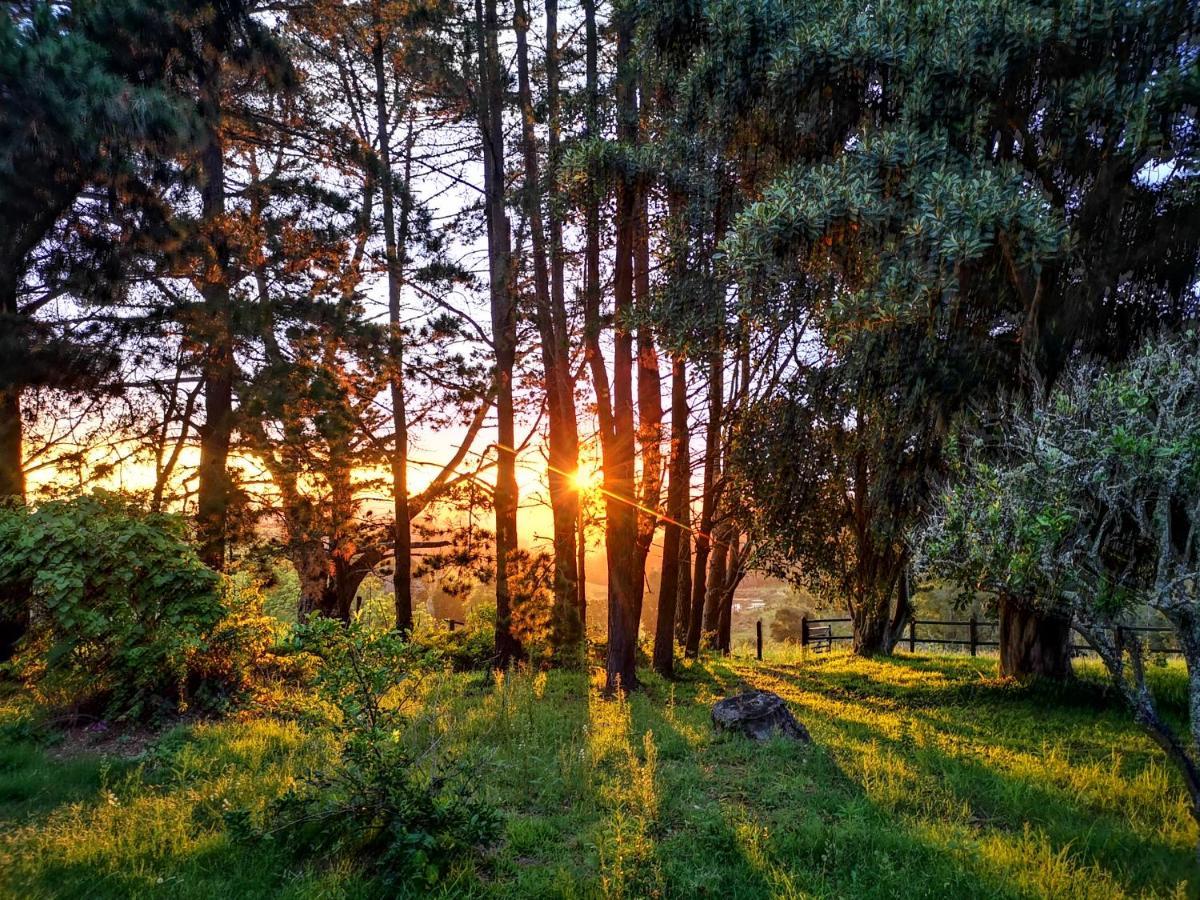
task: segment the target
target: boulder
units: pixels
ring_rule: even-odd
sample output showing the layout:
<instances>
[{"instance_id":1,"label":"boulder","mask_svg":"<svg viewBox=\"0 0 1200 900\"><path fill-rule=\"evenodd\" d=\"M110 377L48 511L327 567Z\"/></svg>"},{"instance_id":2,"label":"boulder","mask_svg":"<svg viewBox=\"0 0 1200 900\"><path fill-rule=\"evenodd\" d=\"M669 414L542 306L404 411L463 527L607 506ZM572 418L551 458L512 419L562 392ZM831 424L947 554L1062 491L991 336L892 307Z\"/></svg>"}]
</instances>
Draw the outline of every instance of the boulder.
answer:
<instances>
[{"instance_id":1,"label":"boulder","mask_svg":"<svg viewBox=\"0 0 1200 900\"><path fill-rule=\"evenodd\" d=\"M712 721L717 730L736 731L756 741L766 740L776 734L802 742L811 742L811 738L803 725L795 719L780 696L769 691L751 690L717 702L712 709Z\"/></svg>"}]
</instances>

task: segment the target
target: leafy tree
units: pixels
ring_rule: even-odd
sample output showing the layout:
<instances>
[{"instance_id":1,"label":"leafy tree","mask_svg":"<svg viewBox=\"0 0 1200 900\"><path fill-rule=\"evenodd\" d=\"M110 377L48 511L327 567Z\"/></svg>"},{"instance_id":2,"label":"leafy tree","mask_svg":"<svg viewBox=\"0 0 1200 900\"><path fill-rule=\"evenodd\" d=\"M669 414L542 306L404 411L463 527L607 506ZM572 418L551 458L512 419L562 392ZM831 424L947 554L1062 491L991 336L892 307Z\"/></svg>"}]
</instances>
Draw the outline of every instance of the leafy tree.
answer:
<instances>
[{"instance_id":1,"label":"leafy tree","mask_svg":"<svg viewBox=\"0 0 1200 900\"><path fill-rule=\"evenodd\" d=\"M1145 675L1147 644L1130 627L1146 607L1157 612L1174 631L1190 672L1200 666L1200 377L1200 342L1191 334L1146 342L1127 364L1111 371L1080 362L1068 370L1050 396L1016 409L990 433L970 445L958 476L947 490L923 537L928 570L951 578L968 590L981 588L1019 596L1075 623L1104 662L1114 688L1126 699L1138 721L1181 772L1190 797L1192 815L1200 821L1200 719L1194 713L1186 736L1160 714ZM1191 680L1188 706L1194 711L1200 701L1200 685Z\"/></svg>"},{"instance_id":2,"label":"leafy tree","mask_svg":"<svg viewBox=\"0 0 1200 900\"><path fill-rule=\"evenodd\" d=\"M1193 308L1200 234L1196 231L1195 6L1188 3L1100 4L1083 11L1071 3L994 4L965 0L948 4L823 5L819 9L763 4L744 14L773 43L747 46L745 29L712 25L707 34L716 47L707 59L745 61L731 82L752 99L740 128L778 153L777 177L741 215L725 250L741 275L777 287L765 297L800 287L821 305L823 342L833 349L891 330L903 341L906 328L929 336L934 358L980 360L975 371L954 366L967 380L946 390L925 379L921 368L892 370L900 393L927 392L931 449L946 435L944 426L972 399L987 402L1001 391L1050 384L1073 349L1081 346L1119 360L1144 329L1185 316ZM1034 622L1004 633L1040 645L1035 652L1013 652L1013 659L1045 659L1048 673L1067 662L1063 628ZM717 62L706 71L717 102L728 102L731 85Z\"/></svg>"},{"instance_id":3,"label":"leafy tree","mask_svg":"<svg viewBox=\"0 0 1200 900\"><path fill-rule=\"evenodd\" d=\"M44 503L34 509L17 505L0 511L0 584L5 605L27 599L31 606L30 629L19 648L16 664L44 698L79 709L99 708L113 714L136 716L185 698L192 666L226 613L217 577L201 563L185 540L181 520L167 515L145 513L118 496L97 493L86 497Z\"/></svg>"}]
</instances>

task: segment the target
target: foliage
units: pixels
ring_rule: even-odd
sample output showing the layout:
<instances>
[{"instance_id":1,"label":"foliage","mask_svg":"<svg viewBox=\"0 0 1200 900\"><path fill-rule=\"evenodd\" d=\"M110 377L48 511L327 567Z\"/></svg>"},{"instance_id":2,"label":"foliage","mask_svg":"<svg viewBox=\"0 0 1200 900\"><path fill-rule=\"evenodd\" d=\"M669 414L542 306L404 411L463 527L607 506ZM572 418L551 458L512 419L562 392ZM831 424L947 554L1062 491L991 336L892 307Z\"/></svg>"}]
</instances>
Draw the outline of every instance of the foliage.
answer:
<instances>
[{"instance_id":1,"label":"foliage","mask_svg":"<svg viewBox=\"0 0 1200 900\"><path fill-rule=\"evenodd\" d=\"M412 637L413 642L422 646L448 662L455 671L485 671L490 669L494 661L495 605L488 602L480 602L471 606L466 613L464 624L451 631L443 623L423 617L418 618Z\"/></svg>"},{"instance_id":2,"label":"foliage","mask_svg":"<svg viewBox=\"0 0 1200 900\"><path fill-rule=\"evenodd\" d=\"M343 855L354 856L387 880L437 882L451 863L492 838L497 827L496 814L476 797L467 773L441 750L442 734L423 729L421 720L438 715L437 702L426 693L424 677L438 661L437 653L392 633L317 619L299 630L300 642L323 660L315 685L320 696L335 712L334 727L341 740L336 762L283 795L268 812L265 836L282 841L302 857L314 852L325 858ZM245 826L248 820L244 814L235 818Z\"/></svg>"},{"instance_id":3,"label":"foliage","mask_svg":"<svg viewBox=\"0 0 1200 900\"><path fill-rule=\"evenodd\" d=\"M1200 664L1200 446L1200 343L1194 333L1149 341L1127 365L1113 371L1079 363L1047 399L1011 411L988 442L972 449L924 536L930 567L969 587L982 585L1047 603L1071 615L1103 659L1117 689L1187 777L1196 815L1200 817L1200 730L1193 720L1191 740L1183 744L1160 714L1145 677L1145 644L1131 629L1141 608L1155 609L1173 628L1190 669Z\"/></svg>"},{"instance_id":4,"label":"foliage","mask_svg":"<svg viewBox=\"0 0 1200 900\"><path fill-rule=\"evenodd\" d=\"M112 714L139 716L172 699L184 702L189 683L204 676L240 680L244 654L243 639L253 628L246 622L221 624L228 609L221 595L218 578L200 562L184 538L182 523L176 517L147 513L118 496L98 492L88 496L47 502L36 508L10 507L0 510L0 583L6 603L17 603L26 597L32 606L31 629L16 665L49 702L78 706L101 703ZM201 655L212 648L214 655L197 668ZM208 646L214 635L225 651ZM229 657L229 667L216 662L221 654Z\"/></svg>"}]
</instances>

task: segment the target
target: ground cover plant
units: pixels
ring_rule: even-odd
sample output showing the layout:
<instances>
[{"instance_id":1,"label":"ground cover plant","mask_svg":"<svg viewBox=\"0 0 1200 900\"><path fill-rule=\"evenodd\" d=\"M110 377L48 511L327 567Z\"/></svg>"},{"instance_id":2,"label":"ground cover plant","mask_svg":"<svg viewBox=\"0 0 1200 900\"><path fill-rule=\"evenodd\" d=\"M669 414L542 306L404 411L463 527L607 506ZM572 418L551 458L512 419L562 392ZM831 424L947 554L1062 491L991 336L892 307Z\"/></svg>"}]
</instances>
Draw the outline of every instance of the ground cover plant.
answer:
<instances>
[{"instance_id":1,"label":"ground cover plant","mask_svg":"<svg viewBox=\"0 0 1200 900\"><path fill-rule=\"evenodd\" d=\"M1034 897L1189 896L1195 889L1195 830L1179 778L1104 685L1100 667L1083 661L1076 684L1027 686L996 677L996 659L907 655L869 661L842 654L809 656L781 651L765 661L710 659L684 666L678 683L648 677L644 691L625 699L603 700L598 679L579 672L440 674L445 714L427 723L468 766L484 800L500 812L500 833L477 856L460 858L433 884L418 879L407 886L413 896ZM0 757L0 894L31 897L359 897L403 895L406 883L380 881L351 857L304 860L282 843L244 843L228 825L229 809L263 810L337 752L327 733L292 717L250 716L177 727L134 755L103 756L20 732L21 706L10 699ZM815 737L811 748L774 741L760 746L711 730L709 705L744 682L779 692ZM1185 673L1170 665L1152 668L1151 677L1171 716L1184 714Z\"/></svg>"}]
</instances>

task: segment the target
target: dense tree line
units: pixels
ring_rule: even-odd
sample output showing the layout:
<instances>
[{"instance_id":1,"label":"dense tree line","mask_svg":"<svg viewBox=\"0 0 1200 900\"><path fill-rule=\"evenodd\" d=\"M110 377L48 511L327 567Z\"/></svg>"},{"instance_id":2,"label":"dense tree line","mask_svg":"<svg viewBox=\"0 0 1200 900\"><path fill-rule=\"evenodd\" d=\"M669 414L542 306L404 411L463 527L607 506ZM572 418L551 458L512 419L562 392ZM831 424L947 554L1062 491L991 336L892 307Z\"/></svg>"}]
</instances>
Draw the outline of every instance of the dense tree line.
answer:
<instances>
[{"instance_id":1,"label":"dense tree line","mask_svg":"<svg viewBox=\"0 0 1200 900\"><path fill-rule=\"evenodd\" d=\"M412 628L415 571L467 571L495 582L495 664L504 667L527 654L513 622L537 572L552 571L548 641L559 663L581 658L588 620L578 466L591 446L601 459L609 690L634 689L649 553L663 541L653 666L669 676L677 651L730 650L734 591L751 570L800 581L849 609L856 653L890 653L912 613L914 537L954 465L961 431L1020 402L1040 402L1078 357L1118 365L1150 336L1194 318L1200 248L1197 11L1187 0L1084 4L1036 0L861 4L783 0L582 4L367 0L121 0L26 1L0 19L0 495L24 504L30 460L59 441L81 469L152 460L151 506L191 514L200 558L215 571L232 566L267 525L301 580L300 614L348 620L365 576L391 574L397 630ZM1065 676L1074 609L999 590L1004 672ZM545 561L519 545L519 459L543 448L553 531ZM9 654L27 626L28 606L16 584L6 585L0 651ZM67 440L47 429L49 403L99 402ZM425 459L419 436L443 432L443 458Z\"/></svg>"}]
</instances>

